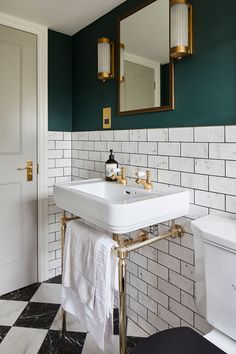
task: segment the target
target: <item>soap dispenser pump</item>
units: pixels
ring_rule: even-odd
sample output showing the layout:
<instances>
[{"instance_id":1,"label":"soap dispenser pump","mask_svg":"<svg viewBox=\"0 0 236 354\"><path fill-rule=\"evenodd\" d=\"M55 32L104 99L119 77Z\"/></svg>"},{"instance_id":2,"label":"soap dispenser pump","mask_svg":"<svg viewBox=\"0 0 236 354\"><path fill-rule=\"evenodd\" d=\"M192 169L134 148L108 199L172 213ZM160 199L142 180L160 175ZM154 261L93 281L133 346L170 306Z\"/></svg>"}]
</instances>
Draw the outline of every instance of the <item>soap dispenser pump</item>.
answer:
<instances>
[{"instance_id":1,"label":"soap dispenser pump","mask_svg":"<svg viewBox=\"0 0 236 354\"><path fill-rule=\"evenodd\" d=\"M105 180L108 181L115 181L110 177L112 174L112 170L118 168L118 163L114 158L113 151L111 148L109 158L106 162L105 165ZM114 174L117 174L117 172L114 172Z\"/></svg>"}]
</instances>

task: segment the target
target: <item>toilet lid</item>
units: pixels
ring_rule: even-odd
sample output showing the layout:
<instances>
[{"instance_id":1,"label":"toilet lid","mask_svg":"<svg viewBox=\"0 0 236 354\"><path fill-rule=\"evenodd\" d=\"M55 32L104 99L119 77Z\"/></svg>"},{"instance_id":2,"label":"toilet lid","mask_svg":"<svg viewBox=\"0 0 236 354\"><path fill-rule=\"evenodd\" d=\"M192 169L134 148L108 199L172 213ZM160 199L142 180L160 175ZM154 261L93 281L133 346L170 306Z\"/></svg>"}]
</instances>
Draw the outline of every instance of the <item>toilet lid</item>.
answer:
<instances>
[{"instance_id":1,"label":"toilet lid","mask_svg":"<svg viewBox=\"0 0 236 354\"><path fill-rule=\"evenodd\" d=\"M234 251L236 250L236 220L231 219L223 217L213 215L210 215L194 220L191 224L193 232L198 235L205 240L219 245L230 249Z\"/></svg>"},{"instance_id":2,"label":"toilet lid","mask_svg":"<svg viewBox=\"0 0 236 354\"><path fill-rule=\"evenodd\" d=\"M196 332L192 329L187 327L181 327L177 328L174 328L159 332L145 339L138 343L136 347L129 354L145 354L143 353L152 354L226 354L226 353L207 340L202 336Z\"/></svg>"}]
</instances>

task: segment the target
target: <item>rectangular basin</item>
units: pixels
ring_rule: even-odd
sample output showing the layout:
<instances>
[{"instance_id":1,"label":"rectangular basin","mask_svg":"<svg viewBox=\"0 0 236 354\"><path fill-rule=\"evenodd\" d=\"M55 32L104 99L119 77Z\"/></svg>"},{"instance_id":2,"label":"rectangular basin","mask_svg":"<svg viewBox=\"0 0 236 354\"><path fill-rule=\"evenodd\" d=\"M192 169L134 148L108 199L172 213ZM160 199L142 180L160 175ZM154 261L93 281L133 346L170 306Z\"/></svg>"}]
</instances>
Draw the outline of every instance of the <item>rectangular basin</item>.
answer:
<instances>
[{"instance_id":1,"label":"rectangular basin","mask_svg":"<svg viewBox=\"0 0 236 354\"><path fill-rule=\"evenodd\" d=\"M121 234L129 232L155 224L183 216L188 213L189 205L189 192L166 186L158 186L151 191L147 191L140 185L133 185L123 186L115 182L109 182L102 179L92 179L88 180L69 182L54 185L54 198L57 206L78 216L110 232Z\"/></svg>"}]
</instances>

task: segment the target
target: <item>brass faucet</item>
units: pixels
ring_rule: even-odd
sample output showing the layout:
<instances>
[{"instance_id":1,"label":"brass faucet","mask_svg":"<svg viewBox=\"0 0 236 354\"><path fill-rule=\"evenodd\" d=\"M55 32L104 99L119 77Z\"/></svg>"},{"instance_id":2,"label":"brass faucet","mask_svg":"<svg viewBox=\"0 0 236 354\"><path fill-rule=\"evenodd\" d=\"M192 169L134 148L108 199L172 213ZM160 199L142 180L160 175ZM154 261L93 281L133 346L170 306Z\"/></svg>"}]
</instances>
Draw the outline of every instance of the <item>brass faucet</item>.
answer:
<instances>
[{"instance_id":1,"label":"brass faucet","mask_svg":"<svg viewBox=\"0 0 236 354\"><path fill-rule=\"evenodd\" d=\"M151 190L153 189L153 186L151 180L151 172L149 171L145 171L147 172L137 172L135 175L138 177L135 182L138 184L142 184L144 187L144 189ZM143 176L146 176L146 179L140 179L142 178L139 178Z\"/></svg>"},{"instance_id":2,"label":"brass faucet","mask_svg":"<svg viewBox=\"0 0 236 354\"><path fill-rule=\"evenodd\" d=\"M121 169L117 168L118 169L113 169L113 172L122 172L120 173L122 174L118 175L114 173L109 177L113 180L117 180L119 184L121 184L125 186L127 185L127 179L125 175L125 169L123 166Z\"/></svg>"}]
</instances>

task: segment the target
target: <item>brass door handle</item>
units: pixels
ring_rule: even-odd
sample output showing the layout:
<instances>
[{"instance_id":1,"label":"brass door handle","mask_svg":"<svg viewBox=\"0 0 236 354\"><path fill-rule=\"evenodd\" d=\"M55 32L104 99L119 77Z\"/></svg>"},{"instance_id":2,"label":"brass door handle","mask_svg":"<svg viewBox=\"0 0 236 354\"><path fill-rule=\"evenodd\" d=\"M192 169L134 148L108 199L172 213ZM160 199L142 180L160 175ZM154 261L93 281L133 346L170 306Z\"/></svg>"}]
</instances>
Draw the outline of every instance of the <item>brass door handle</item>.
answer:
<instances>
[{"instance_id":1,"label":"brass door handle","mask_svg":"<svg viewBox=\"0 0 236 354\"><path fill-rule=\"evenodd\" d=\"M26 167L21 168L17 168L17 170L21 171L26 170L27 172L27 180L28 182L33 180L33 162L30 160L26 162Z\"/></svg>"}]
</instances>

